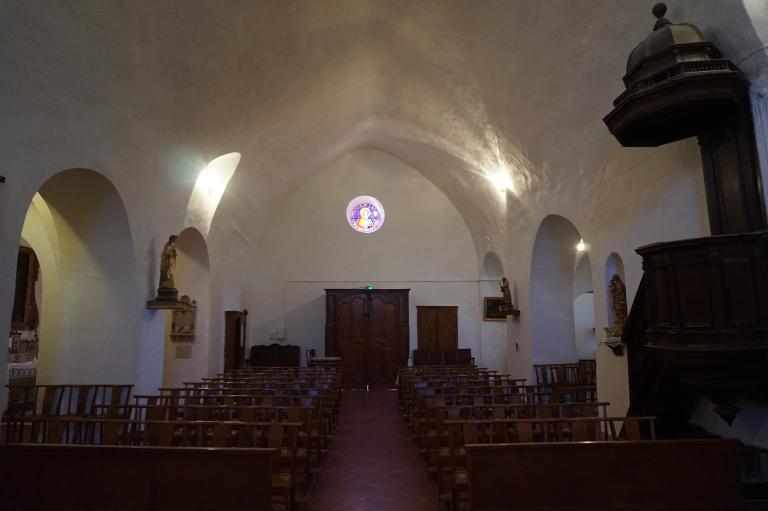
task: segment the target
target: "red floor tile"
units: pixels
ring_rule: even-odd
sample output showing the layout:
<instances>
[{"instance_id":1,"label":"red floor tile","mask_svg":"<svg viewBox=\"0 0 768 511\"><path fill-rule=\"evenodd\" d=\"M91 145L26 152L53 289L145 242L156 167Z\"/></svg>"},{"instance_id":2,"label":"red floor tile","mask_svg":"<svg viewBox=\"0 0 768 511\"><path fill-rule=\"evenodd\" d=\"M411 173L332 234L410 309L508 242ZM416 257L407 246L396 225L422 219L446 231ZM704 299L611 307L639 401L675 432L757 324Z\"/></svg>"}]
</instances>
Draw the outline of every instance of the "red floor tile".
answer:
<instances>
[{"instance_id":1,"label":"red floor tile","mask_svg":"<svg viewBox=\"0 0 768 511\"><path fill-rule=\"evenodd\" d=\"M342 409L333 441L329 449L328 457L310 493L310 511L438 511L437 493L427 474L426 467L420 458L401 418L397 404L397 392L393 390L372 390L370 391L345 391L342 401Z\"/></svg>"}]
</instances>

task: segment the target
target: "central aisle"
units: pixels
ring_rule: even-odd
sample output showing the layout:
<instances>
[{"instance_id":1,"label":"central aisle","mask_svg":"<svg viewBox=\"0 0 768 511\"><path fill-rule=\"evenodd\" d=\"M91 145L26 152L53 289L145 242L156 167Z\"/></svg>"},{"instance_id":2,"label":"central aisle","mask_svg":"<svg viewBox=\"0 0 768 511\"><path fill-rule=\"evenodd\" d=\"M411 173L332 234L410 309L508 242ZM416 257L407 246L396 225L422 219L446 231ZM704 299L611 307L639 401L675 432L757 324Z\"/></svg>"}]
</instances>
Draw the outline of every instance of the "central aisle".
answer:
<instances>
[{"instance_id":1,"label":"central aisle","mask_svg":"<svg viewBox=\"0 0 768 511\"><path fill-rule=\"evenodd\" d=\"M327 459L310 493L311 511L434 511L438 510L437 493L428 476L426 467L421 460L400 415L397 402L397 390L351 391L343 391L342 409Z\"/></svg>"}]
</instances>

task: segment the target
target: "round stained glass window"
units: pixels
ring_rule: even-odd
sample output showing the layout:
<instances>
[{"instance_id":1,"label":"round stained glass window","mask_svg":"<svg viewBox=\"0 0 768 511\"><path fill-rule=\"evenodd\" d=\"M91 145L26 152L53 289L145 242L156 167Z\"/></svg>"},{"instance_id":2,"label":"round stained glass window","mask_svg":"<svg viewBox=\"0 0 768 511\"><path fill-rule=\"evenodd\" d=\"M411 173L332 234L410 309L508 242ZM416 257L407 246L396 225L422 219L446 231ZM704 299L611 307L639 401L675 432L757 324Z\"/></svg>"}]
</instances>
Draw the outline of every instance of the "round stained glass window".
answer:
<instances>
[{"instance_id":1,"label":"round stained glass window","mask_svg":"<svg viewBox=\"0 0 768 511\"><path fill-rule=\"evenodd\" d=\"M373 197L369 196L358 196L349 203L346 209L346 217L349 224L354 230L363 233L371 233L376 231L383 225L385 218L385 212L383 207L379 201Z\"/></svg>"}]
</instances>

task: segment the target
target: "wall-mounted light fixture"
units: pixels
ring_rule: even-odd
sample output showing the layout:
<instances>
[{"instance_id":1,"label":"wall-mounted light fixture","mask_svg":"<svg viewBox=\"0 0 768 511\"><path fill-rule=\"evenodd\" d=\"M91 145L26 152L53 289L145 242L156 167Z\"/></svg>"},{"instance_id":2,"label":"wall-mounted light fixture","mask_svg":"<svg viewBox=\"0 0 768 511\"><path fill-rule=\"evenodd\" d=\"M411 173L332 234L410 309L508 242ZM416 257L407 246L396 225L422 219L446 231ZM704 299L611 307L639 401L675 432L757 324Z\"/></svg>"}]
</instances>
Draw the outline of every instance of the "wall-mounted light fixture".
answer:
<instances>
[{"instance_id":1,"label":"wall-mounted light fixture","mask_svg":"<svg viewBox=\"0 0 768 511\"><path fill-rule=\"evenodd\" d=\"M492 175L488 176L488 179L497 190L498 192L503 193L509 191L514 193L514 184L508 173L503 171L500 171Z\"/></svg>"},{"instance_id":2,"label":"wall-mounted light fixture","mask_svg":"<svg viewBox=\"0 0 768 511\"><path fill-rule=\"evenodd\" d=\"M583 239L580 239L576 246L576 250L579 252L585 252L587 249L587 245L584 241Z\"/></svg>"}]
</instances>

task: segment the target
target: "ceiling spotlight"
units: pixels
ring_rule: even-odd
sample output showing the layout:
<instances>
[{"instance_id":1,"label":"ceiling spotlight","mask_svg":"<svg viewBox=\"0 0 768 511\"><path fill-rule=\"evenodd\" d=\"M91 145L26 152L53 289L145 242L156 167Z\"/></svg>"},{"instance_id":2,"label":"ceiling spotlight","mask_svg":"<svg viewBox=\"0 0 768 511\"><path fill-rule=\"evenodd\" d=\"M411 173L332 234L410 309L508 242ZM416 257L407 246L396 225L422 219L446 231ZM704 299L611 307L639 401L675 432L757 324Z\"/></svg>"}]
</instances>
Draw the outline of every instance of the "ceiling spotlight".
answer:
<instances>
[{"instance_id":1,"label":"ceiling spotlight","mask_svg":"<svg viewBox=\"0 0 768 511\"><path fill-rule=\"evenodd\" d=\"M496 174L488 177L488 178L497 190L501 193L514 190L514 184L508 174L504 172L500 172Z\"/></svg>"}]
</instances>

